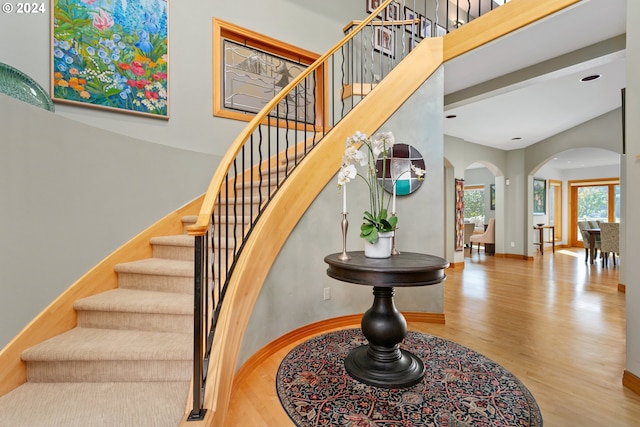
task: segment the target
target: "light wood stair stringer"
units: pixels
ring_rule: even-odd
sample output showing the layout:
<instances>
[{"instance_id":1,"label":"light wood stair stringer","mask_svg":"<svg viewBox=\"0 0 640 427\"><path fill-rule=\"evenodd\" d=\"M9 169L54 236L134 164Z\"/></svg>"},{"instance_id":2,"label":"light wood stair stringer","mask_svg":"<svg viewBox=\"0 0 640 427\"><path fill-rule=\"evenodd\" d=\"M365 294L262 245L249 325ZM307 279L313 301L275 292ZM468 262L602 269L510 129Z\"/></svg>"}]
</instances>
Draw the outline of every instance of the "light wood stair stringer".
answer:
<instances>
[{"instance_id":1,"label":"light wood stair stringer","mask_svg":"<svg viewBox=\"0 0 640 427\"><path fill-rule=\"evenodd\" d=\"M221 313L212 352L208 375L209 380L205 395L205 408L209 409L204 420L197 423L204 426L223 426L225 418L234 375L229 366L235 366L244 332L261 286L278 252L291 231L306 209L337 171L342 153L344 140L356 130L369 134L376 131L428 78L443 63L572 5L581 0L520 0L511 2L441 38L424 40L338 124L296 169L269 206L248 241L237 263L236 272L230 282L225 304ZM241 283L258 284L249 289L240 287ZM386 105L383 110L375 105Z\"/></svg>"},{"instance_id":2,"label":"light wood stair stringer","mask_svg":"<svg viewBox=\"0 0 640 427\"><path fill-rule=\"evenodd\" d=\"M219 319L210 360L205 398L205 407L215 410L208 410L204 420L196 423L184 421L182 425L223 426L234 373L230 366L235 366L244 331L263 282L280 249L302 215L338 170L344 147L344 142L356 129L368 134L375 132L411 94L415 92L442 64L442 39L434 38L423 42L382 81L375 90L365 98L325 136L324 140L307 155L304 161L296 167L267 207L252 233L248 238L236 266L235 273L231 279ZM254 283L253 287L239 286L243 283ZM383 103L386 108L375 108Z\"/></svg>"},{"instance_id":3,"label":"light wood stair stringer","mask_svg":"<svg viewBox=\"0 0 640 427\"><path fill-rule=\"evenodd\" d=\"M72 329L77 326L77 315L74 305L77 300L118 288L118 275L116 271L116 265L153 257L153 251L150 239L155 236L179 234L184 232L183 217L195 214L202 201L204 196L200 196L191 202L164 217L121 246L80 278L47 307L34 319L0 351L0 364L3 368L0 372L0 397L27 382L27 366L20 356L26 349Z\"/></svg>"}]
</instances>

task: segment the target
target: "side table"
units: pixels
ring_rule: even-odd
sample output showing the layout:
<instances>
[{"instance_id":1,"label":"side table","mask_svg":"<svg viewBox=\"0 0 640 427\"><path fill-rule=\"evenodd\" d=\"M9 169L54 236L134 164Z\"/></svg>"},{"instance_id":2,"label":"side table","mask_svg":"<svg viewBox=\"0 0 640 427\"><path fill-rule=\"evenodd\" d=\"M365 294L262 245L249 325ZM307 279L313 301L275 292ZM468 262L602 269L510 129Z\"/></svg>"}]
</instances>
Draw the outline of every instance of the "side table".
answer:
<instances>
[{"instance_id":1,"label":"side table","mask_svg":"<svg viewBox=\"0 0 640 427\"><path fill-rule=\"evenodd\" d=\"M555 225L537 225L532 228L539 231L539 237L538 242L534 242L534 246L535 245L539 246L540 254L543 255L544 253L544 243L552 243L552 250L555 254ZM544 229L550 229L549 236L550 240L544 242Z\"/></svg>"},{"instance_id":2,"label":"side table","mask_svg":"<svg viewBox=\"0 0 640 427\"><path fill-rule=\"evenodd\" d=\"M399 388L408 387L419 382L424 377L424 364L417 356L399 347L407 332L406 319L396 308L393 300L395 287L408 287L434 285L442 282L447 278L443 271L450 265L445 259L431 255L407 252L384 259L366 258L363 252L350 252L351 259L344 261L339 259L340 253L328 255L324 260L328 264L327 275L338 280L355 284L372 286L374 298L372 306L364 314L361 321L362 332L370 344L352 349L345 359L345 369L355 379L366 384L387 388Z\"/></svg>"}]
</instances>

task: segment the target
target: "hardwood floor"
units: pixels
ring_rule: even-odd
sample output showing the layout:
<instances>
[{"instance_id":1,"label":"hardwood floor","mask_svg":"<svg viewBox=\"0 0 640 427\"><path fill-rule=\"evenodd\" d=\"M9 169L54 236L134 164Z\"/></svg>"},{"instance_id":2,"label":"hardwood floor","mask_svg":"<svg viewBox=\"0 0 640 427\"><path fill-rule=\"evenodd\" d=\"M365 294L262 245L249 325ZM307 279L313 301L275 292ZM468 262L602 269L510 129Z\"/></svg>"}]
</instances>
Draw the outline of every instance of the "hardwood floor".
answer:
<instances>
[{"instance_id":1,"label":"hardwood floor","mask_svg":"<svg viewBox=\"0 0 640 427\"><path fill-rule=\"evenodd\" d=\"M640 426L640 396L621 386L625 364L625 294L618 292L619 269L584 263L584 249L556 249L555 254L550 251L529 261L487 256L481 251L470 256L466 250L465 269L448 269L445 285L445 306L446 324L408 322L409 329L439 336L469 347L491 358L515 374L532 392L542 411L545 427L615 427ZM231 427L286 426L293 425L281 406L275 391L275 375L281 360L291 348L308 338L307 336L289 342L256 365L243 372L242 381L234 385L227 425ZM336 329L334 324L327 322L329 330Z\"/></svg>"}]
</instances>

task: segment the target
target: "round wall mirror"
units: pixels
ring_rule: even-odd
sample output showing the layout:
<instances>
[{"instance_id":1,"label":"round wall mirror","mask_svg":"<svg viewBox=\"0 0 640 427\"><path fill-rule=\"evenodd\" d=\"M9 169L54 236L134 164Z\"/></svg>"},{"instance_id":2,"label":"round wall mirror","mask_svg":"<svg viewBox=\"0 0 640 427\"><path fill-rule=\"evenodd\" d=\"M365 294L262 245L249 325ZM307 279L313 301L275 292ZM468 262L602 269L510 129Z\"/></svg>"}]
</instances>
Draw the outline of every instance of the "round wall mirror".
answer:
<instances>
[{"instance_id":1,"label":"round wall mirror","mask_svg":"<svg viewBox=\"0 0 640 427\"><path fill-rule=\"evenodd\" d=\"M411 168L412 165L425 171L425 165L423 157L417 149L410 145L402 143L397 143L391 148L386 160L387 164L384 166L382 158L379 158L376 165L378 182L382 185L387 192L393 193L393 184L395 181L396 187L396 196L402 196L413 193L422 185L423 179L420 179ZM383 173L387 176L383 180Z\"/></svg>"}]
</instances>

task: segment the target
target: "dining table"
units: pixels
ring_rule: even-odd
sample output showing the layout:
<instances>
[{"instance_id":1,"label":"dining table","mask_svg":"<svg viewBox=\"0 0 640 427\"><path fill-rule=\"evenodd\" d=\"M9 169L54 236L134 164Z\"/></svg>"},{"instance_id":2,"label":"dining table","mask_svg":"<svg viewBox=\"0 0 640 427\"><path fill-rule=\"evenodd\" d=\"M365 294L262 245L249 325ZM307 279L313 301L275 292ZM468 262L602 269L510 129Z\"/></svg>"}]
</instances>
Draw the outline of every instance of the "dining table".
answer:
<instances>
[{"instance_id":1,"label":"dining table","mask_svg":"<svg viewBox=\"0 0 640 427\"><path fill-rule=\"evenodd\" d=\"M600 228L590 228L584 230L589 233L590 255L590 264L594 264L594 263L596 252L595 244L596 236L600 236Z\"/></svg>"}]
</instances>

